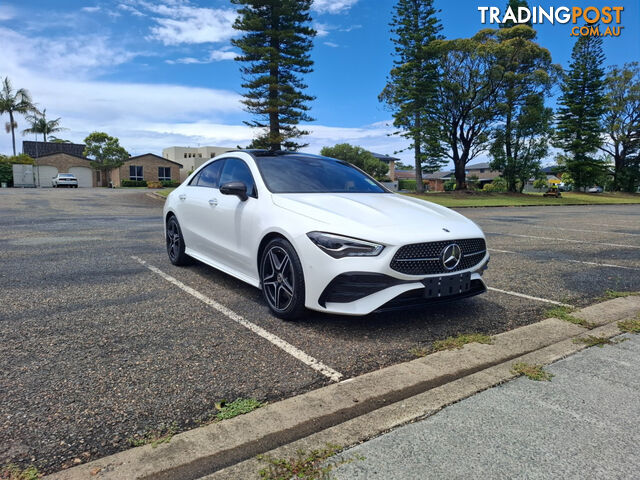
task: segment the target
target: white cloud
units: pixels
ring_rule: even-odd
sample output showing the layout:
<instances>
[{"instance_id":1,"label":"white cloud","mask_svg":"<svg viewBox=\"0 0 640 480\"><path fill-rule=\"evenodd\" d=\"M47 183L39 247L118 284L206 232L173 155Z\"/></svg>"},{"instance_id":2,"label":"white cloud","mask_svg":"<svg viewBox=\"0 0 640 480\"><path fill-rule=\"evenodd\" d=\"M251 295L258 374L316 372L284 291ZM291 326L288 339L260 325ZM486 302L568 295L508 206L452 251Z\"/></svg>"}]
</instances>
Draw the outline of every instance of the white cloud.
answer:
<instances>
[{"instance_id":1,"label":"white cloud","mask_svg":"<svg viewBox=\"0 0 640 480\"><path fill-rule=\"evenodd\" d=\"M232 60L239 54L229 49L232 47L224 47L217 50L212 50L209 57L211 61Z\"/></svg>"},{"instance_id":2,"label":"white cloud","mask_svg":"<svg viewBox=\"0 0 640 480\"><path fill-rule=\"evenodd\" d=\"M99 74L106 68L126 63L140 54L112 45L107 37L97 35L86 37L61 37L55 38L26 36L9 29L0 27L0 36L3 40L3 53L0 57L0 65L5 72L12 67L20 66L48 73L49 75L62 77L71 74L76 78Z\"/></svg>"},{"instance_id":3,"label":"white cloud","mask_svg":"<svg viewBox=\"0 0 640 480\"><path fill-rule=\"evenodd\" d=\"M323 44L330 47L335 48L339 47L339 44L337 44L333 42L330 42L326 41L328 42L323 42Z\"/></svg>"},{"instance_id":4,"label":"white cloud","mask_svg":"<svg viewBox=\"0 0 640 480\"><path fill-rule=\"evenodd\" d=\"M354 5L356 4L358 0L314 0L312 7L312 9L319 13L337 14L342 13L350 9Z\"/></svg>"},{"instance_id":5,"label":"white cloud","mask_svg":"<svg viewBox=\"0 0 640 480\"><path fill-rule=\"evenodd\" d=\"M139 10L132 6L125 4L120 4L119 3L118 8L135 16L142 17L147 16Z\"/></svg>"},{"instance_id":6,"label":"white cloud","mask_svg":"<svg viewBox=\"0 0 640 480\"><path fill-rule=\"evenodd\" d=\"M201 59L196 58L192 57L185 57L174 60L166 60L166 63L171 64L206 64L211 63L216 61L233 60L239 54L230 50L232 46L226 46L219 49L212 50L207 58Z\"/></svg>"},{"instance_id":7,"label":"white cloud","mask_svg":"<svg viewBox=\"0 0 640 480\"><path fill-rule=\"evenodd\" d=\"M318 37L322 37L327 36L334 27L325 23L321 23L315 22L317 23L314 23L313 27L316 31Z\"/></svg>"},{"instance_id":8,"label":"white cloud","mask_svg":"<svg viewBox=\"0 0 640 480\"><path fill-rule=\"evenodd\" d=\"M98 6L93 6L95 7L83 7L81 10L88 13L94 13L99 11L102 9Z\"/></svg>"},{"instance_id":9,"label":"white cloud","mask_svg":"<svg viewBox=\"0 0 640 480\"><path fill-rule=\"evenodd\" d=\"M157 5L144 3L145 7L160 17L153 17L158 26L151 27L151 35L147 38L161 41L165 45L194 44L221 42L229 40L234 34L233 24L237 16L236 11L229 9L219 9L203 8L184 5Z\"/></svg>"}]
</instances>

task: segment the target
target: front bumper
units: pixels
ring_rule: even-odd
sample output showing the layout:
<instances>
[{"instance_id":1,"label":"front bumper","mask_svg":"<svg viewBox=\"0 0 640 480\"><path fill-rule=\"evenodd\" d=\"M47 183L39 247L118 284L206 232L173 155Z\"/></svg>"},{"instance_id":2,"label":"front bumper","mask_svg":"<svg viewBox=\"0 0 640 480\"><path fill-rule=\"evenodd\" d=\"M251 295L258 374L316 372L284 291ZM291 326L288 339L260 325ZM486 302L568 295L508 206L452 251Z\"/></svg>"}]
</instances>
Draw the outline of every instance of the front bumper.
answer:
<instances>
[{"instance_id":1,"label":"front bumper","mask_svg":"<svg viewBox=\"0 0 640 480\"><path fill-rule=\"evenodd\" d=\"M306 295L306 308L323 312L350 315L365 315L373 312L400 309L432 304L464 298L486 292L486 287L482 279L482 275L489 262L488 250L482 260L471 268L457 271L451 274L413 275L404 274L392 269L389 264L398 248L387 248L377 257L359 257L335 259L331 258L310 242L302 242L300 258L304 260L303 269L305 273ZM432 298L425 298L425 289L429 279L457 276L461 274L469 274L470 288L449 295L445 294Z\"/></svg>"}]
</instances>

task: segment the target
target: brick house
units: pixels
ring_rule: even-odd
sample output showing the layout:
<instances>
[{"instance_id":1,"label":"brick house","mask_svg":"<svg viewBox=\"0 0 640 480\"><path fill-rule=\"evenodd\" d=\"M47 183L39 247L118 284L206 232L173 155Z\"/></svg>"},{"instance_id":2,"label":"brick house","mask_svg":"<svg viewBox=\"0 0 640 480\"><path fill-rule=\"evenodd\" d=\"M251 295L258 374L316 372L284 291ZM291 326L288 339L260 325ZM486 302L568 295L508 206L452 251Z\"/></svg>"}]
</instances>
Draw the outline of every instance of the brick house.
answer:
<instances>
[{"instance_id":1,"label":"brick house","mask_svg":"<svg viewBox=\"0 0 640 480\"><path fill-rule=\"evenodd\" d=\"M94 162L86 157L73 155L74 154L59 152L61 153L51 153L39 156L35 158L34 170L35 182L36 186L45 187L52 187L52 178L59 173L70 173L75 175L78 180L79 187L92 187L97 186L98 174L90 165Z\"/></svg>"},{"instance_id":2,"label":"brick house","mask_svg":"<svg viewBox=\"0 0 640 480\"><path fill-rule=\"evenodd\" d=\"M147 153L129 158L122 166L111 171L111 180L115 186L121 185L121 180L144 180L148 182L166 181L180 181L180 174L181 164L151 153Z\"/></svg>"}]
</instances>

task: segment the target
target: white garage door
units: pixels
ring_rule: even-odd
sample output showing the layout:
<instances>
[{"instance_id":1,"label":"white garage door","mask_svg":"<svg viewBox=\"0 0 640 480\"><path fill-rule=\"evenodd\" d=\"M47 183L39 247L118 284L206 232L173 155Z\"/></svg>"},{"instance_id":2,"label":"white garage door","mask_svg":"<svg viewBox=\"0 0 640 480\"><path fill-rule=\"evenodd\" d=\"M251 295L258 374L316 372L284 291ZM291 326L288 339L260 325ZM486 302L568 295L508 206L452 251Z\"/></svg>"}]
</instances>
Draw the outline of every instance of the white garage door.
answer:
<instances>
[{"instance_id":1,"label":"white garage door","mask_svg":"<svg viewBox=\"0 0 640 480\"><path fill-rule=\"evenodd\" d=\"M37 180L39 177L39 186L44 187L52 187L52 178L57 176L58 172L57 168L52 166L46 165L42 165L34 168L36 177Z\"/></svg>"},{"instance_id":2,"label":"white garage door","mask_svg":"<svg viewBox=\"0 0 640 480\"><path fill-rule=\"evenodd\" d=\"M93 187L93 173L91 168L85 167L70 167L68 172L75 175L78 180L79 187Z\"/></svg>"}]
</instances>

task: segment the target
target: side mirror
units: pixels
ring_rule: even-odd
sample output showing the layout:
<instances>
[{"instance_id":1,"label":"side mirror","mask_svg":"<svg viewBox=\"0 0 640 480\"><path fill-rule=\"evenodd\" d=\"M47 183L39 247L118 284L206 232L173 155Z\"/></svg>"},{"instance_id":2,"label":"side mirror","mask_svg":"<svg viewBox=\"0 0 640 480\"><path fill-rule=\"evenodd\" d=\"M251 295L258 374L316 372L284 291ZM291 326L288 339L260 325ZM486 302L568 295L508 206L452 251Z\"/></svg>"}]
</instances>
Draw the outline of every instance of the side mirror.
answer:
<instances>
[{"instance_id":1,"label":"side mirror","mask_svg":"<svg viewBox=\"0 0 640 480\"><path fill-rule=\"evenodd\" d=\"M220 192L225 195L233 195L238 196L241 201L245 202L248 198L246 185L242 182L229 182L224 184L220 188Z\"/></svg>"}]
</instances>

